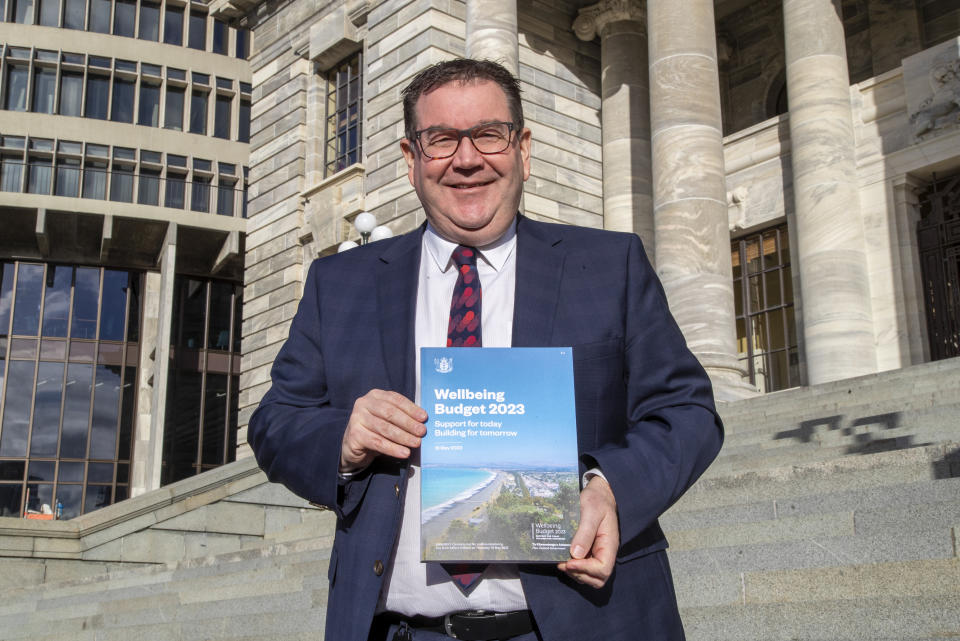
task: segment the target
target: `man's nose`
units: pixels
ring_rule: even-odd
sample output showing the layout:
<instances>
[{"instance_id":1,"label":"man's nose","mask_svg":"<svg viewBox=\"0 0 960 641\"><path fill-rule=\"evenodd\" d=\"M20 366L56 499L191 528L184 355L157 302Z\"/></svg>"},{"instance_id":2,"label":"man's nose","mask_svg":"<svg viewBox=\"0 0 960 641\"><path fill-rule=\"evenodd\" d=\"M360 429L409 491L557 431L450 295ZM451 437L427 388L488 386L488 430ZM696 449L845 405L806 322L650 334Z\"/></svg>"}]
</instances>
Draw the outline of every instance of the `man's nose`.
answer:
<instances>
[{"instance_id":1,"label":"man's nose","mask_svg":"<svg viewBox=\"0 0 960 641\"><path fill-rule=\"evenodd\" d=\"M477 149L473 141L469 135L463 135L460 141L457 149L452 159L453 167L463 169L474 168L482 164L482 155Z\"/></svg>"}]
</instances>

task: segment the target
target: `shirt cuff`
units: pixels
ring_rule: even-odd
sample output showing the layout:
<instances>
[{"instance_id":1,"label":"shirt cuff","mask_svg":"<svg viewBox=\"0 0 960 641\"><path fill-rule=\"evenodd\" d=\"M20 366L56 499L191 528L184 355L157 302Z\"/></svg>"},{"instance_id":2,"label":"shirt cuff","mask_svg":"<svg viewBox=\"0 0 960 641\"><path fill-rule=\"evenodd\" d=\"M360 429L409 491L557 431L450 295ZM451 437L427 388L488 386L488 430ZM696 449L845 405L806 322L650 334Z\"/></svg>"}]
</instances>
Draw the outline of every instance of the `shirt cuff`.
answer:
<instances>
[{"instance_id":1,"label":"shirt cuff","mask_svg":"<svg viewBox=\"0 0 960 641\"><path fill-rule=\"evenodd\" d=\"M605 476L600 469L599 467L588 469L583 475L582 478L582 486L585 487L590 480L594 477L600 477L605 481L609 482Z\"/></svg>"}]
</instances>

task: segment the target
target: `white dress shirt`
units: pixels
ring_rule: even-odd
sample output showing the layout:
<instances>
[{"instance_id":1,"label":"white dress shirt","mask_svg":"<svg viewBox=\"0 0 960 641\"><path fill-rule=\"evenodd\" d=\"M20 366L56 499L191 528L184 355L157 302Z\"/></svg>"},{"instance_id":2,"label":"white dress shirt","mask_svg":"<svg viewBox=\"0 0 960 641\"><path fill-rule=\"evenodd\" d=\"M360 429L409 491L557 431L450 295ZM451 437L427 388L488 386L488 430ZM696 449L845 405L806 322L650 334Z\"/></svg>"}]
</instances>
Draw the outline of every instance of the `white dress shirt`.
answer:
<instances>
[{"instance_id":1,"label":"white dress shirt","mask_svg":"<svg viewBox=\"0 0 960 641\"><path fill-rule=\"evenodd\" d=\"M419 454L417 449L411 462L403 515L399 537L378 609L408 615L438 616L461 610L479 610L506 611L528 609L515 564L490 564L478 582L466 596L438 563L423 563L420 559L420 477ZM416 399L420 400L420 348L446 346L450 304L458 273L451 256L456 244L441 238L428 224L422 242L415 321L416 367ZM511 346L516 272L516 220L505 234L492 244L479 250L477 265L482 294L481 305L482 343L484 347L507 347Z\"/></svg>"}]
</instances>

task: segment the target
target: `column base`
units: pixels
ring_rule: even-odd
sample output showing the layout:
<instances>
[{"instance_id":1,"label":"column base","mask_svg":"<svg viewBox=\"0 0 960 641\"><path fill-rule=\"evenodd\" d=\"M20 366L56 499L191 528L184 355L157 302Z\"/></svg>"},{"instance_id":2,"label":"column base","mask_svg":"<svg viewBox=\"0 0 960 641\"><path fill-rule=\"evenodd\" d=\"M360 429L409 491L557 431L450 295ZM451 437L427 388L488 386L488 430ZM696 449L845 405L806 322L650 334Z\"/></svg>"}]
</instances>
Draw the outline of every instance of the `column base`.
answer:
<instances>
[{"instance_id":1,"label":"column base","mask_svg":"<svg viewBox=\"0 0 960 641\"><path fill-rule=\"evenodd\" d=\"M726 354L718 353L694 353L697 358L706 371L712 383L715 400L725 402L751 398L761 395L758 389L745 380L746 370L739 365L739 361Z\"/></svg>"}]
</instances>

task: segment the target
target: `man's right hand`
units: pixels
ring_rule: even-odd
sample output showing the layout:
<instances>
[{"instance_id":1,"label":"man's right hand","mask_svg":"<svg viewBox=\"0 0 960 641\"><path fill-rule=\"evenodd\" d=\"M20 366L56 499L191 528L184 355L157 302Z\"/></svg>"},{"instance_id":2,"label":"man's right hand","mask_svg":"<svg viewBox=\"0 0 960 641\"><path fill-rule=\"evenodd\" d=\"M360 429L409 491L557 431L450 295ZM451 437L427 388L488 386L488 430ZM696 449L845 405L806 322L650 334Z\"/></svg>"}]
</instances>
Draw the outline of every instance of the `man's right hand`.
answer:
<instances>
[{"instance_id":1,"label":"man's right hand","mask_svg":"<svg viewBox=\"0 0 960 641\"><path fill-rule=\"evenodd\" d=\"M363 469L379 454L401 459L409 458L412 448L420 447L421 439L426 433L425 422L428 416L424 410L397 392L374 389L355 401L342 442L339 472L347 473Z\"/></svg>"}]
</instances>

